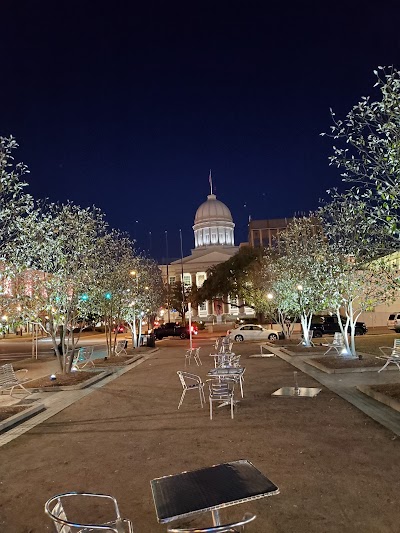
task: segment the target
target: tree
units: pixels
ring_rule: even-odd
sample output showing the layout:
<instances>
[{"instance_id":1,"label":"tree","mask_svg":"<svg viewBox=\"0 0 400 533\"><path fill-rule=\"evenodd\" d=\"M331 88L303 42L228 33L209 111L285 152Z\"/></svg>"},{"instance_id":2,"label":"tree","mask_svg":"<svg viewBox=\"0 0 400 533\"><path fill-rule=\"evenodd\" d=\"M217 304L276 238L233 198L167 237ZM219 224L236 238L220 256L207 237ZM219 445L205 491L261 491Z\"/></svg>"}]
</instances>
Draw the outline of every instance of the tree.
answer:
<instances>
[{"instance_id":1,"label":"tree","mask_svg":"<svg viewBox=\"0 0 400 533\"><path fill-rule=\"evenodd\" d=\"M329 136L335 140L341 142L342 146L333 146L333 154L330 158L330 164L342 169L342 177L344 181L356 184L346 196L357 209L361 206L365 208L368 222L381 226L398 242L400 238L400 78L400 71L392 67L379 67L374 73L377 80L374 86L380 90L380 98L374 101L369 97L364 97L353 107L344 120L336 118L335 113L331 110L333 124Z\"/></svg>"},{"instance_id":2,"label":"tree","mask_svg":"<svg viewBox=\"0 0 400 533\"><path fill-rule=\"evenodd\" d=\"M335 194L332 202L325 204L319 212L324 229L324 233L329 244L329 260L326 264L325 275L329 281L327 288L326 301L338 317L338 322L343 334L346 347L346 354L356 357L355 332L355 326L361 312L371 310L377 305L394 299L398 289L398 281L389 261L381 257L393 244L387 233L381 225L371 224L365 212L360 209L361 202L355 205L351 199ZM342 312L347 320L343 326L340 318Z\"/></svg>"},{"instance_id":3,"label":"tree","mask_svg":"<svg viewBox=\"0 0 400 533\"><path fill-rule=\"evenodd\" d=\"M22 163L14 163L13 151L18 148L18 144L14 138L11 136L7 138L0 136L0 251L0 258L4 260L9 260L11 255L12 259L17 259L17 254L13 253L14 249L11 245L14 241L15 237L21 233L24 219L27 217L32 209L33 203L32 197L23 191L28 184L22 178L29 173L27 166Z\"/></svg>"},{"instance_id":4,"label":"tree","mask_svg":"<svg viewBox=\"0 0 400 533\"><path fill-rule=\"evenodd\" d=\"M225 303L230 303L222 298L229 296L237 296L243 299L243 291L248 296L250 289L250 284L246 290L245 283L250 282L249 278L253 263L262 258L262 250L256 249L249 247L242 247L236 254L226 261L209 269L207 278L202 286L194 297L195 303L199 304L206 300L221 299ZM251 303L246 301L246 305L251 306Z\"/></svg>"},{"instance_id":5,"label":"tree","mask_svg":"<svg viewBox=\"0 0 400 533\"><path fill-rule=\"evenodd\" d=\"M41 202L26 222L24 233L15 240L21 262L30 274L26 274L26 279L29 284L24 289L35 303L34 311L40 321L46 320L54 349L59 358L61 368L63 372L70 372L72 359L71 355L75 346L74 329L82 318L89 312L89 302L82 297L96 280L96 263L98 240L105 230L104 215L96 208L82 208L71 203L59 204ZM29 235L29 240L24 236ZM21 295L15 294L15 298Z\"/></svg>"},{"instance_id":6,"label":"tree","mask_svg":"<svg viewBox=\"0 0 400 533\"><path fill-rule=\"evenodd\" d=\"M280 245L280 252L277 258L270 266L271 288L281 313L286 316L300 316L303 333L304 345L310 346L309 331L313 314L327 308L326 293L327 295L327 279L325 275L328 253L328 245L323 235L320 221L315 217L293 219L281 236Z\"/></svg>"}]
</instances>

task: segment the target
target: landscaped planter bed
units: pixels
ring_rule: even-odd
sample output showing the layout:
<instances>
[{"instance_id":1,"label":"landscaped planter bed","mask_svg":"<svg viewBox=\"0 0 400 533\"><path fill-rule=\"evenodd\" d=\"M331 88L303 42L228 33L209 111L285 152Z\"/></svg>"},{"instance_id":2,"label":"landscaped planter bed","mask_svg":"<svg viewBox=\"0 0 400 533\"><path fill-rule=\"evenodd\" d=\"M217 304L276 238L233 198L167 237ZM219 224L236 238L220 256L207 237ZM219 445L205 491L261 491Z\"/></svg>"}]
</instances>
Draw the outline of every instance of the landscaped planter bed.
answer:
<instances>
[{"instance_id":1,"label":"landscaped planter bed","mask_svg":"<svg viewBox=\"0 0 400 533\"><path fill-rule=\"evenodd\" d=\"M16 425L25 421L44 409L43 404L38 404L34 405L17 405L0 407L0 433Z\"/></svg>"},{"instance_id":2,"label":"landscaped planter bed","mask_svg":"<svg viewBox=\"0 0 400 533\"><path fill-rule=\"evenodd\" d=\"M51 381L50 376L48 376L34 380L24 385L27 388L32 389L36 392L52 392L66 390L77 390L85 388L99 381L107 376L111 373L111 370L105 370L103 371L83 371L71 372L67 374L56 374L56 379Z\"/></svg>"},{"instance_id":3,"label":"landscaped planter bed","mask_svg":"<svg viewBox=\"0 0 400 533\"><path fill-rule=\"evenodd\" d=\"M357 389L376 400L390 407L399 412L400 412L400 384L395 384L391 384L373 385L369 386L363 385L358 386Z\"/></svg>"},{"instance_id":4,"label":"landscaped planter bed","mask_svg":"<svg viewBox=\"0 0 400 533\"><path fill-rule=\"evenodd\" d=\"M319 355L324 354L327 348L323 346L308 347L304 346L281 346L281 350L291 356L314 355Z\"/></svg>"},{"instance_id":5,"label":"landscaped planter bed","mask_svg":"<svg viewBox=\"0 0 400 533\"><path fill-rule=\"evenodd\" d=\"M319 369L327 373L346 373L357 372L376 371L384 365L384 361L375 357L363 356L363 359L334 356L327 355L322 358L314 358L306 361L306 363Z\"/></svg>"}]
</instances>

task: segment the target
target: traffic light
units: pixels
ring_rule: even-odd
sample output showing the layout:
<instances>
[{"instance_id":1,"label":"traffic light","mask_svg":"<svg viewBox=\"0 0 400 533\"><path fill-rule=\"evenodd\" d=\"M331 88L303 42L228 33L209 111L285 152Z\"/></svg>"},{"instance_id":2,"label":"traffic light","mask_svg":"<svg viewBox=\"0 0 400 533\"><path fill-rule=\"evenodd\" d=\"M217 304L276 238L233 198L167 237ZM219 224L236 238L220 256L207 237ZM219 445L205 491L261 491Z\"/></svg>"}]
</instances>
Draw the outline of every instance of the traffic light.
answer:
<instances>
[{"instance_id":1,"label":"traffic light","mask_svg":"<svg viewBox=\"0 0 400 533\"><path fill-rule=\"evenodd\" d=\"M111 294L112 293L108 292L105 294L105 298L108 300L112 299L111 298Z\"/></svg>"},{"instance_id":2,"label":"traffic light","mask_svg":"<svg viewBox=\"0 0 400 533\"><path fill-rule=\"evenodd\" d=\"M89 299L89 298L88 294L85 293L80 296L80 300L84 301L88 301Z\"/></svg>"}]
</instances>

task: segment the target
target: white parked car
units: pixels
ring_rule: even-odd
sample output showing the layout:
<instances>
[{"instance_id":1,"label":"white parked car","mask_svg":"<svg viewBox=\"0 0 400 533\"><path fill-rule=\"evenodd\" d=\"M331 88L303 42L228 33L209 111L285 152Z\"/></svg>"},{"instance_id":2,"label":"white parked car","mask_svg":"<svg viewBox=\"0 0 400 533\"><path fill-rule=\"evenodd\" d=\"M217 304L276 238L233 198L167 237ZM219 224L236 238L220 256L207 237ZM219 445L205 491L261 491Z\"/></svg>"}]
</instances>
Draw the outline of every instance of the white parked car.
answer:
<instances>
[{"instance_id":1,"label":"white parked car","mask_svg":"<svg viewBox=\"0 0 400 533\"><path fill-rule=\"evenodd\" d=\"M230 339L237 342L248 341L255 341L276 340L279 338L283 338L284 336L283 332L271 329L267 329L259 325L255 324L245 324L233 330L230 334Z\"/></svg>"},{"instance_id":2,"label":"white parked car","mask_svg":"<svg viewBox=\"0 0 400 533\"><path fill-rule=\"evenodd\" d=\"M390 313L387 323L388 328L394 330L398 333L400 332L400 312Z\"/></svg>"}]
</instances>

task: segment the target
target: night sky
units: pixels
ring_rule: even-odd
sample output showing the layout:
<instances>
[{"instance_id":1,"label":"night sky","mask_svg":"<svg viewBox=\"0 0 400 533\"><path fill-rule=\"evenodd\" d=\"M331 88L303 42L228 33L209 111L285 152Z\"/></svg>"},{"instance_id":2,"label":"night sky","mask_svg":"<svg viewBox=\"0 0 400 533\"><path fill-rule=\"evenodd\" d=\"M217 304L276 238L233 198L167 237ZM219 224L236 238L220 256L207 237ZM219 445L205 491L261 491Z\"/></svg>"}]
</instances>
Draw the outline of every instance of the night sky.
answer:
<instances>
[{"instance_id":1,"label":"night sky","mask_svg":"<svg viewBox=\"0 0 400 533\"><path fill-rule=\"evenodd\" d=\"M182 229L184 255L194 246L192 226L196 210L209 193L208 175L211 167L216 197L228 205L234 218L236 245L247 239L247 220L283 217L315 209L329 187L342 186L338 170L327 165L333 141L318 134L330 128L330 106L342 118L363 95L375 95L373 70L379 65L400 66L399 2L330 2L285 2L218 0L199 2L149 1L28 1L2 0L0 10L0 136L14 135L21 146L16 157L30 166L29 190L34 196L63 202L68 199L83 206L96 205L105 211L110 225L129 232L139 246L159 260L166 256L165 230L168 234L169 258L180 256L179 229Z\"/></svg>"}]
</instances>

